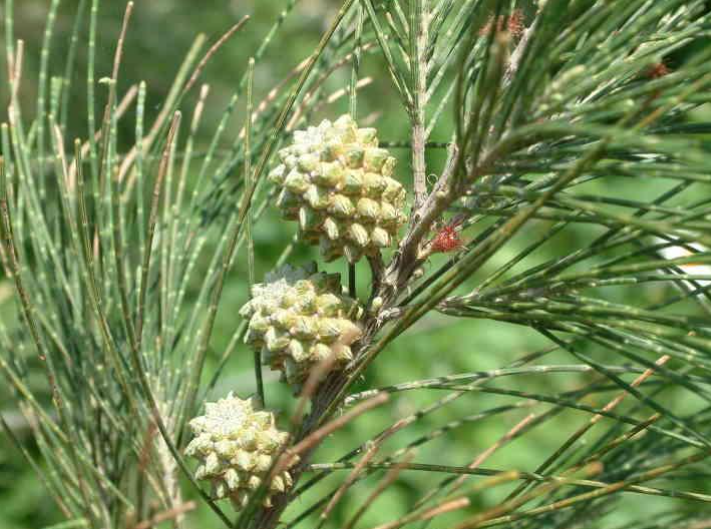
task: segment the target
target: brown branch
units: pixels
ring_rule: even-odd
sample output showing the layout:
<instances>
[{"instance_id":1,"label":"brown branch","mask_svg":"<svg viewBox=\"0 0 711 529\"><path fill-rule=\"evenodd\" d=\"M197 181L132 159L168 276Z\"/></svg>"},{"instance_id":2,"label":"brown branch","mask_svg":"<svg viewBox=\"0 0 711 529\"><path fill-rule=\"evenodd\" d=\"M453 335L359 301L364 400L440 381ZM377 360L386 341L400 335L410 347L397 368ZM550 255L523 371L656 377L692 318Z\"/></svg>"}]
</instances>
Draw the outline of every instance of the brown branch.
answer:
<instances>
[{"instance_id":1,"label":"brown branch","mask_svg":"<svg viewBox=\"0 0 711 529\"><path fill-rule=\"evenodd\" d=\"M182 515L195 509L197 505L195 501L190 501L171 509L158 514L145 521L141 522L133 527L133 529L148 529L157 525L165 521L175 519Z\"/></svg>"},{"instance_id":2,"label":"brown branch","mask_svg":"<svg viewBox=\"0 0 711 529\"><path fill-rule=\"evenodd\" d=\"M291 466L296 456L299 456L310 451L324 439L356 418L371 409L381 405L389 400L389 394L385 393L380 393L374 397L358 405L343 415L310 433L295 445L285 450L281 457L279 462L274 468L272 472L274 476L278 475Z\"/></svg>"},{"instance_id":3,"label":"brown branch","mask_svg":"<svg viewBox=\"0 0 711 529\"><path fill-rule=\"evenodd\" d=\"M185 96L191 89L203 71L207 64L217 51L251 18L246 14L240 21L235 24L221 37L214 44L207 52L195 69L191 77L187 83L182 93L181 98Z\"/></svg>"},{"instance_id":4,"label":"brown branch","mask_svg":"<svg viewBox=\"0 0 711 529\"><path fill-rule=\"evenodd\" d=\"M371 443L365 453L338 489L322 512L321 517L321 523L325 522L332 511L347 491L358 479L367 465L377 453L382 443L382 439Z\"/></svg>"},{"instance_id":5,"label":"brown branch","mask_svg":"<svg viewBox=\"0 0 711 529\"><path fill-rule=\"evenodd\" d=\"M349 521L343 529L353 529L363 515L377 499L399 476L405 466L411 461L415 454L409 451L405 456L401 462L393 466L378 484L373 492L368 496L359 509Z\"/></svg>"}]
</instances>

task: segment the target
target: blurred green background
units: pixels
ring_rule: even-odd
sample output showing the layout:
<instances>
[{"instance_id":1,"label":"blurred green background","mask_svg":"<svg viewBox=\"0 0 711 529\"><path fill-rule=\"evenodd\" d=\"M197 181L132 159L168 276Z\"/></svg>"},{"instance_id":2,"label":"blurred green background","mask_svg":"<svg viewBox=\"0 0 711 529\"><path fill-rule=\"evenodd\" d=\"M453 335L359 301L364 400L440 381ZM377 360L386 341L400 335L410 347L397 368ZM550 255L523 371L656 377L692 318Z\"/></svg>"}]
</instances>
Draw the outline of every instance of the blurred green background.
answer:
<instances>
[{"instance_id":1,"label":"blurred green background","mask_svg":"<svg viewBox=\"0 0 711 529\"><path fill-rule=\"evenodd\" d=\"M154 117L180 63L197 33L203 32L212 42L245 14L253 16L248 26L227 44L213 59L201 78L212 87L199 139L205 147L248 61L287 2L280 0L138 0L126 43L119 92L144 79L148 85L148 122ZM411 380L500 367L521 355L550 345L533 331L501 323L457 320L433 313L385 351L360 383L360 388L378 387ZM324 0L301 0L255 72L255 92L257 101L311 53L340 3ZM0 437L0 529L37 529L62 520L19 454ZM416 460L454 465L466 464L503 435L532 410L523 409L461 427L422 448ZM382 141L407 140L408 126L378 55L367 55L361 75L374 78L359 98L359 117L377 122ZM495 468L533 469L587 418L569 410L494 455L484 466ZM313 462L328 462L340 456L401 417L435 401L442 393L410 393L398 395L389 405L358 420L328 440ZM25 63L21 96L26 114L33 112L37 91L37 71L48 0L15 0L15 36L25 41ZM472 393L432 415L425 421L393 437L391 446L398 447L448 422L491 407L515 402L506 397ZM399 516L435 481L426 473L405 472L397 485L384 494L364 520L363 527ZM247 298L245 259L239 259L228 282L213 341L209 374L239 321L235 313ZM272 209L255 229L258 278L269 270L294 231L292 225L281 221ZM109 73L125 3L121 0L104 0L101 5L97 55L97 79ZM240 344L213 396L221 396L232 390L244 397L254 392L251 352ZM69 0L61 3L50 64L51 74L61 75L78 0ZM70 108L70 123L75 135L85 136L85 69L87 49L83 44L78 47L76 84ZM587 378L583 375L559 374L508 381L509 388L522 383L526 391L550 393L575 389ZM268 373L266 386L268 405L285 417L293 402L288 392ZM5 389L0 388L0 409L32 451L32 441ZM621 523L643 512L650 514L650 501L626 495L623 506L609 521ZM370 478L355 488L333 517L333 528L353 511L374 479ZM557 238L557 247L548 247L536 259L569 251L587 232ZM296 503L291 512L296 514L338 482L335 476ZM206 508L189 515L190 527L217 527ZM345 68L327 83L327 94L347 86L351 69ZM505 262L523 242L519 240L491 260L489 270ZM432 139L447 142L451 119L443 119ZM0 76L1 121L5 121L6 92L4 64ZM335 117L346 110L345 98L322 111L323 116ZM7 282L0 281L0 300L7 313L11 291ZM408 182L407 151L400 150L399 178ZM131 141L133 123L130 114L121 132L127 146ZM574 363L572 359L556 352L545 363ZM292 261L304 262L315 256L301 247ZM244 115L238 111L230 125L233 135L239 130ZM546 223L539 223L526 232L525 237L548 229ZM655 498L653 509L663 509L669 501ZM484 494L480 505L491 504L495 495ZM346 272L340 264L331 264L328 271ZM437 172L438 157L434 155L430 172ZM660 293L650 289L641 294L652 298ZM81 43L86 43L88 28L81 31ZM360 284L360 296L366 295L366 284ZM679 502L678 508L694 508ZM99 87L98 102L104 101ZM441 257L430 265L434 270ZM511 488L503 486L497 495Z\"/></svg>"}]
</instances>

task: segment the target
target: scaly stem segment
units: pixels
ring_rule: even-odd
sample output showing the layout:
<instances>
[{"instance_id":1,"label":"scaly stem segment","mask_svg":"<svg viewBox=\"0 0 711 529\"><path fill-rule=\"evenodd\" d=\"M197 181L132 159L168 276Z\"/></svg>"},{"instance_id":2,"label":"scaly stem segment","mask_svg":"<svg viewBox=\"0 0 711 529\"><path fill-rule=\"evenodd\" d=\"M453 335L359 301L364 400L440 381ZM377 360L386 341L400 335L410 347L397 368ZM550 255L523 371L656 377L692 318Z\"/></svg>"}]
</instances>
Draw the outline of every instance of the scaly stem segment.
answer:
<instances>
[{"instance_id":1,"label":"scaly stem segment","mask_svg":"<svg viewBox=\"0 0 711 529\"><path fill-rule=\"evenodd\" d=\"M427 194L426 181L426 162L425 157L426 129L425 122L426 118L427 94L427 77L428 67L426 53L428 39L429 13L427 6L428 0L410 0L410 42L412 97L412 107L410 111L412 126L411 139L412 137L411 155L414 184L414 201L413 208L416 218Z\"/></svg>"}]
</instances>

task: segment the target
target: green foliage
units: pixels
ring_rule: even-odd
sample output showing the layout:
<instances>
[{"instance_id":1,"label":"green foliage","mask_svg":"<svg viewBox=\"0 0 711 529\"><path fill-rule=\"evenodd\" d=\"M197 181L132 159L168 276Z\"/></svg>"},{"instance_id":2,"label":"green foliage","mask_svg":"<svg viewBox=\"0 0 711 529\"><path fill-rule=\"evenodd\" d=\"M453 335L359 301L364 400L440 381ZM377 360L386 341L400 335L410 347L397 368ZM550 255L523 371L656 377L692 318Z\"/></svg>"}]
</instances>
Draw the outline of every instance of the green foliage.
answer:
<instances>
[{"instance_id":1,"label":"green foliage","mask_svg":"<svg viewBox=\"0 0 711 529\"><path fill-rule=\"evenodd\" d=\"M23 3L4 3L8 112L1 129L0 244L0 371L6 383L0 473L11 453L24 456L57 506L57 515L39 514L33 523L69 527L221 526L251 528L284 527L549 527L704 527L711 515L708 479L711 342L711 191L708 107L711 79L708 9L704 1L500 0L347 0L288 51L307 6L290 0L268 25L262 17L238 23L221 38L198 35L160 97L150 91L167 77L163 63L153 70L137 57L135 26L162 33L158 6L128 5L121 30L107 37L108 17L118 6L83 0L70 9L58 0L46 1L46 29L21 42ZM316 259L277 218L273 202L280 189L264 177L295 130L341 114L346 107L359 122L371 122L401 158L396 176L410 190L411 211L397 248L348 267L348 288L366 307L349 368L306 381L301 398L292 397L242 344L246 323L235 316L253 284L281 263ZM233 390L244 398L253 390L291 432L296 488L264 508L265 483L238 517L198 484L182 454L191 437L185 426L206 401ZM209 89L202 80L229 67L230 82ZM151 82L131 84L138 65ZM58 19L67 25L66 39L57 39ZM166 30L168 48L180 35Z\"/></svg>"}]
</instances>

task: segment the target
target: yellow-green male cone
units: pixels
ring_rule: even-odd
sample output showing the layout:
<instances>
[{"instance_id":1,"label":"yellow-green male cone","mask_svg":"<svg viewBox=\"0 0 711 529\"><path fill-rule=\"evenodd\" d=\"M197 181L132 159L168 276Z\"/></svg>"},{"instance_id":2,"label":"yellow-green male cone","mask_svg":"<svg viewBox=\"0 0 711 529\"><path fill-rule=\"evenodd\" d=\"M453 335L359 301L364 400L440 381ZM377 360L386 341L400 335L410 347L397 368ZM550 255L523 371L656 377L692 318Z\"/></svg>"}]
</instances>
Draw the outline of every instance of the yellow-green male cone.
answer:
<instances>
[{"instance_id":1,"label":"yellow-green male cone","mask_svg":"<svg viewBox=\"0 0 711 529\"><path fill-rule=\"evenodd\" d=\"M251 399L243 400L230 394L225 398L206 403L205 414L191 420L189 425L195 436L186 448L185 453L201 462L195 473L195 479L209 481L212 486L212 496L216 499L230 499L236 510L243 508L251 495L267 478L276 458L289 438L288 434L277 430L273 413L254 410ZM274 494L287 491L294 483L288 469L273 478L269 484L263 504L269 508ZM292 459L291 466L297 461Z\"/></svg>"},{"instance_id":2,"label":"yellow-green male cone","mask_svg":"<svg viewBox=\"0 0 711 529\"><path fill-rule=\"evenodd\" d=\"M328 359L333 371L342 368L353 358L350 346L363 334L357 321L363 310L356 301L342 293L339 274L316 273L315 266L297 269L287 265L264 278L266 282L252 285L252 299L241 309L240 314L250 320L245 341L261 353L262 362L281 372L288 383L298 385L305 381L311 371L315 366Z\"/></svg>"},{"instance_id":3,"label":"yellow-green male cone","mask_svg":"<svg viewBox=\"0 0 711 529\"><path fill-rule=\"evenodd\" d=\"M320 245L322 255L327 262L344 255L352 264L365 255L373 255L395 242L400 228L406 220L404 210L406 195L404 187L392 177L395 160L385 149L379 148L376 130L372 128L359 128L349 115L343 115L334 122L325 120L318 126L295 132L293 144L279 151L280 164L271 171L269 179L282 187L276 203L286 219L298 220L300 238L307 242Z\"/></svg>"}]
</instances>

